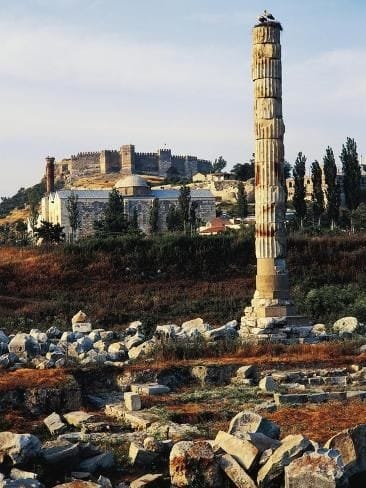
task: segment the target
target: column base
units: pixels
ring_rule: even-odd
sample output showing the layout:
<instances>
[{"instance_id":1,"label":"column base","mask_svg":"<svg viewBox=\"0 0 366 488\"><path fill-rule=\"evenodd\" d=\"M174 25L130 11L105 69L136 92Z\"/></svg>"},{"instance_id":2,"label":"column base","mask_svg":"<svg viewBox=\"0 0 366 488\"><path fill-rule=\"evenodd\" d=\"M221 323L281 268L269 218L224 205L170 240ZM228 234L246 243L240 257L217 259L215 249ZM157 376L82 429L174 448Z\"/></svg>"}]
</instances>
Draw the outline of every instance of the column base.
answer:
<instances>
[{"instance_id":1,"label":"column base","mask_svg":"<svg viewBox=\"0 0 366 488\"><path fill-rule=\"evenodd\" d=\"M299 342L299 338L304 340L311 335L312 324L307 317L303 316L297 315L296 308L291 300L274 300L254 298L250 307L245 308L244 315L241 319L241 324L239 333L242 338L247 338L258 341L281 342L286 343L291 342Z\"/></svg>"}]
</instances>

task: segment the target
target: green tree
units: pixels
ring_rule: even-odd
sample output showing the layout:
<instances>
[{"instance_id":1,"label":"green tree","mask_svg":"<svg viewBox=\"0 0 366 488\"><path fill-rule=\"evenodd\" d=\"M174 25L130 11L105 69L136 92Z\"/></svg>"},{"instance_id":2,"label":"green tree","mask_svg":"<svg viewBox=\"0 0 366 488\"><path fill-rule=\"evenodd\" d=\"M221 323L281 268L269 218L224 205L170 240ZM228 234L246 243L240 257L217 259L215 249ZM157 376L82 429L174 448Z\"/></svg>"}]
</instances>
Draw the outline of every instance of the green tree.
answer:
<instances>
[{"instance_id":1,"label":"green tree","mask_svg":"<svg viewBox=\"0 0 366 488\"><path fill-rule=\"evenodd\" d=\"M69 221L71 230L71 242L74 242L77 230L81 227L81 215L78 195L72 191L66 202L66 207L68 214Z\"/></svg>"},{"instance_id":2,"label":"green tree","mask_svg":"<svg viewBox=\"0 0 366 488\"><path fill-rule=\"evenodd\" d=\"M130 224L125 213L123 196L114 188L110 193L108 202L105 208L101 219L94 222L94 227L98 236L102 237L103 236L122 234L128 232L130 228Z\"/></svg>"},{"instance_id":3,"label":"green tree","mask_svg":"<svg viewBox=\"0 0 366 488\"><path fill-rule=\"evenodd\" d=\"M29 224L32 232L33 234L35 230L38 223L39 215L39 206L40 202L39 200L39 196L36 191L31 191L29 195L28 201L29 211Z\"/></svg>"},{"instance_id":4,"label":"green tree","mask_svg":"<svg viewBox=\"0 0 366 488\"><path fill-rule=\"evenodd\" d=\"M28 232L27 225L23 220L17 220L14 225L14 229L16 238L16 244L24 245L28 245L30 241Z\"/></svg>"},{"instance_id":5,"label":"green tree","mask_svg":"<svg viewBox=\"0 0 366 488\"><path fill-rule=\"evenodd\" d=\"M335 161L334 153L331 147L327 146L326 153L323 159L324 176L326 187L326 198L327 202L326 207L326 212L332 228L333 230L339 218L339 212L341 201L341 191L339 183L337 181L337 167Z\"/></svg>"},{"instance_id":6,"label":"green tree","mask_svg":"<svg viewBox=\"0 0 366 488\"><path fill-rule=\"evenodd\" d=\"M305 188L304 181L306 167L306 157L300 151L294 164L293 172L294 182L294 192L293 203L295 211L301 227L303 226L304 219L306 215Z\"/></svg>"},{"instance_id":7,"label":"green tree","mask_svg":"<svg viewBox=\"0 0 366 488\"><path fill-rule=\"evenodd\" d=\"M324 212L325 208L324 201L324 195L322 185L322 171L318 161L313 161L311 168L311 175L313 187L312 206L313 210L314 224L316 220L316 224L320 227L320 223L321 217Z\"/></svg>"},{"instance_id":8,"label":"green tree","mask_svg":"<svg viewBox=\"0 0 366 488\"><path fill-rule=\"evenodd\" d=\"M243 163L245 164L238 163L234 165L230 173L231 173L233 179L242 181L246 181L249 179L254 178L255 174L255 169L254 158L252 158L249 163Z\"/></svg>"},{"instance_id":9,"label":"green tree","mask_svg":"<svg viewBox=\"0 0 366 488\"><path fill-rule=\"evenodd\" d=\"M130 229L131 231L135 231L139 230L138 215L138 211L136 205L133 209L133 212L132 217L130 223Z\"/></svg>"},{"instance_id":10,"label":"green tree","mask_svg":"<svg viewBox=\"0 0 366 488\"><path fill-rule=\"evenodd\" d=\"M60 224L53 224L46 221L42 221L40 226L35 230L35 234L36 238L42 240L42 243L59 243L63 241L65 236L63 231L64 227L60 226Z\"/></svg>"},{"instance_id":11,"label":"green tree","mask_svg":"<svg viewBox=\"0 0 366 488\"><path fill-rule=\"evenodd\" d=\"M243 218L245 218L248 214L248 206L247 197L243 182L240 181L238 184L238 189L236 198L237 202L236 207L238 217Z\"/></svg>"},{"instance_id":12,"label":"green tree","mask_svg":"<svg viewBox=\"0 0 366 488\"><path fill-rule=\"evenodd\" d=\"M343 186L346 206L351 212L357 209L360 202L361 192L361 171L358 158L357 147L355 140L348 137L345 145L342 146L342 151L340 157L342 163L343 175Z\"/></svg>"},{"instance_id":13,"label":"green tree","mask_svg":"<svg viewBox=\"0 0 366 488\"><path fill-rule=\"evenodd\" d=\"M157 198L156 197L153 201L150 211L149 221L150 225L150 232L153 234L158 232L159 228L159 202Z\"/></svg>"},{"instance_id":14,"label":"green tree","mask_svg":"<svg viewBox=\"0 0 366 488\"><path fill-rule=\"evenodd\" d=\"M365 203L361 203L358 207L357 209L352 212L352 220L353 230L359 231L364 230L366 229L366 205Z\"/></svg>"},{"instance_id":15,"label":"green tree","mask_svg":"<svg viewBox=\"0 0 366 488\"><path fill-rule=\"evenodd\" d=\"M220 157L216 158L214 163L213 164L213 172L215 173L219 172L220 174L225 167L226 167L227 163L227 162L222 156L218 156Z\"/></svg>"},{"instance_id":16,"label":"green tree","mask_svg":"<svg viewBox=\"0 0 366 488\"><path fill-rule=\"evenodd\" d=\"M171 205L168 210L166 220L167 227L168 231L174 232L183 230L183 222L182 215L180 209L176 207L173 205Z\"/></svg>"},{"instance_id":17,"label":"green tree","mask_svg":"<svg viewBox=\"0 0 366 488\"><path fill-rule=\"evenodd\" d=\"M180 193L178 198L178 202L179 208L182 218L184 231L187 232L189 227L190 208L191 200L191 192L189 187L185 185L183 185L180 189Z\"/></svg>"},{"instance_id":18,"label":"green tree","mask_svg":"<svg viewBox=\"0 0 366 488\"><path fill-rule=\"evenodd\" d=\"M191 232L191 235L196 233L198 224L197 211L198 207L198 203L195 201L193 201L190 206L190 215L189 219Z\"/></svg>"}]
</instances>

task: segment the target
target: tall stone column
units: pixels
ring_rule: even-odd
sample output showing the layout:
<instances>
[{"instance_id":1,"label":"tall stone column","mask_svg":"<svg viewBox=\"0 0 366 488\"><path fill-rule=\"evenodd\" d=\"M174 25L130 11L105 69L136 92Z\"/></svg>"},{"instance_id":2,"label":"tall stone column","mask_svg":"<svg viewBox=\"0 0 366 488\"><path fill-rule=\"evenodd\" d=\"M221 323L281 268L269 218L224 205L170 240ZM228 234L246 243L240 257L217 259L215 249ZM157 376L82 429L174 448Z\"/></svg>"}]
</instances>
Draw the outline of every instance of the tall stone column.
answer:
<instances>
[{"instance_id":1,"label":"tall stone column","mask_svg":"<svg viewBox=\"0 0 366 488\"><path fill-rule=\"evenodd\" d=\"M257 263L256 290L250 307L246 307L241 329L242 335L272 336L274 325L287 325L286 321L296 313L290 297L288 274L286 263L285 198L284 157L284 139L285 127L282 114L282 76L280 35L282 28L280 23L272 20L264 20L253 28L253 47L252 76L254 84L254 114L256 147L255 152L255 207L256 225L255 242Z\"/></svg>"}]
</instances>

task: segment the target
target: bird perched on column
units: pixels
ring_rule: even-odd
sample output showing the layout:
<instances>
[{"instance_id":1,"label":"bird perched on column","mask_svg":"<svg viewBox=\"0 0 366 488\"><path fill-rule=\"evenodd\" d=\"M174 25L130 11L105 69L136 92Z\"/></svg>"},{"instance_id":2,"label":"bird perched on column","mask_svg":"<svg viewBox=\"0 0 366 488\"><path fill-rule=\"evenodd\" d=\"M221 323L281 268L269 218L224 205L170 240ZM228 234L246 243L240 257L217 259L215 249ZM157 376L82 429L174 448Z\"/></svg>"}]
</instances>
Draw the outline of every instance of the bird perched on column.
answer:
<instances>
[{"instance_id":1,"label":"bird perched on column","mask_svg":"<svg viewBox=\"0 0 366 488\"><path fill-rule=\"evenodd\" d=\"M265 18L269 20L275 20L275 18L271 13L266 10L265 10L263 15L264 15Z\"/></svg>"}]
</instances>

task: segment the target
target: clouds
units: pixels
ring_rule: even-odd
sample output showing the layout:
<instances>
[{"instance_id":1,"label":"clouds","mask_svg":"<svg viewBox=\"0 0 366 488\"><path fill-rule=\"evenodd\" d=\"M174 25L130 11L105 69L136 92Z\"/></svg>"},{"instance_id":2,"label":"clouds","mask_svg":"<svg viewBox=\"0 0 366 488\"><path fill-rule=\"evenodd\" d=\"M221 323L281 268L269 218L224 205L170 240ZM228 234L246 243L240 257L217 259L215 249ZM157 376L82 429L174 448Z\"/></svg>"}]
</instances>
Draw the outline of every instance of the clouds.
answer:
<instances>
[{"instance_id":1,"label":"clouds","mask_svg":"<svg viewBox=\"0 0 366 488\"><path fill-rule=\"evenodd\" d=\"M145 1L133 2L108 0L108 9L104 0L79 0L75 1L18 0L15 11L5 11L1 3L0 40L0 167L4 174L0 182L0 195L13 193L17 187L39 180L42 169L42 158L49 152L59 158L75 152L117 147L124 143L135 143L138 149L150 151L166 143L177 153L193 153L205 158L215 158L220 154L233 163L247 160L253 150L252 121L252 83L250 77L250 29L258 9L235 0L230 0L224 7L220 0L201 1L199 11L196 3L190 0L178 6L164 0ZM301 30L289 20L289 27L284 32L284 108L287 156L292 161L300 149L311 158L320 158L326 145L340 146L347 135L355 137L363 150L361 129L365 124L366 44L359 44L356 49L346 43L342 49L316 43L316 37L301 26ZM280 0L278 8L281 19L281 8L287 3Z\"/></svg>"},{"instance_id":2,"label":"clouds","mask_svg":"<svg viewBox=\"0 0 366 488\"><path fill-rule=\"evenodd\" d=\"M284 87L284 108L286 116L288 154L295 154L295 146L307 153L310 159L319 159L323 156L325 148L328 144L334 147L336 154L340 153L340 147L348 135L354 137L358 142L360 152L365 151L364 130L366 111L366 85L364 81L366 77L366 49L351 50L345 49L340 49L322 53L301 63L290 64L285 72Z\"/></svg>"}]
</instances>

